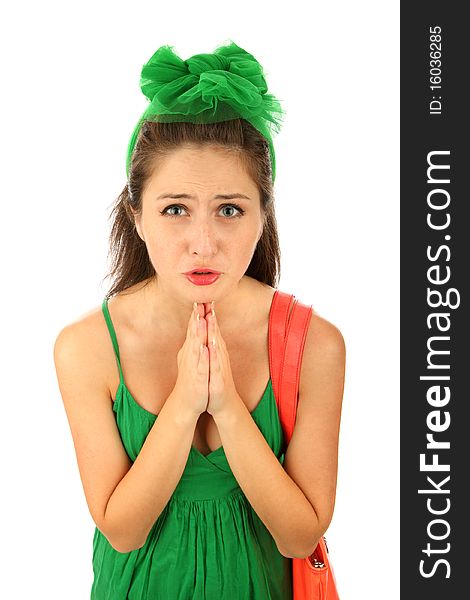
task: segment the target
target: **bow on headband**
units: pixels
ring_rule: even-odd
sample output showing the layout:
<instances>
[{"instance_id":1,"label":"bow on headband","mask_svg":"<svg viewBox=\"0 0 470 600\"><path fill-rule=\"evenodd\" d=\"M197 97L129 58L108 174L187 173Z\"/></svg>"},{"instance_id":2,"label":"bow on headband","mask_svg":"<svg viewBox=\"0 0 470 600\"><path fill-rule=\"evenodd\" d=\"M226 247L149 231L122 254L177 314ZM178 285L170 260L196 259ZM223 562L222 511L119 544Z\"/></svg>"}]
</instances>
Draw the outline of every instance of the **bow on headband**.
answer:
<instances>
[{"instance_id":1,"label":"bow on headband","mask_svg":"<svg viewBox=\"0 0 470 600\"><path fill-rule=\"evenodd\" d=\"M272 140L272 133L279 133L285 112L276 98L267 92L267 87L262 67L254 57L231 41L228 45L221 46L212 54L197 54L184 61L174 53L173 47L166 45L160 47L143 67L141 73L140 86L143 93L151 102L135 127L128 146L126 166L128 176L133 151L141 125L146 120L169 122L213 123L238 118L242 118L252 124L267 140L270 152L273 182L275 178L275 155Z\"/></svg>"}]
</instances>

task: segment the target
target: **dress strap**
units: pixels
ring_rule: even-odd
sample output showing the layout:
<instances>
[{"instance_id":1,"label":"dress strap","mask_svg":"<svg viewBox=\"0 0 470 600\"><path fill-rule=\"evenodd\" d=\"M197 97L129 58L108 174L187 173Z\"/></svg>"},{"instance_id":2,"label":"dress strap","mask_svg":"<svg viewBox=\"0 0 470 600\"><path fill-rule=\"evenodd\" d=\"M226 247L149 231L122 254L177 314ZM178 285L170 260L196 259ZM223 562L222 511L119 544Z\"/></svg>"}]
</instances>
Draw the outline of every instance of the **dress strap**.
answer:
<instances>
[{"instance_id":1,"label":"dress strap","mask_svg":"<svg viewBox=\"0 0 470 600\"><path fill-rule=\"evenodd\" d=\"M121 383L123 380L123 375L120 360L120 354L116 335L109 311L108 304L108 299L109 298L105 297L102 304L102 309L107 325L111 338L116 357L117 363L119 369L120 379Z\"/></svg>"}]
</instances>

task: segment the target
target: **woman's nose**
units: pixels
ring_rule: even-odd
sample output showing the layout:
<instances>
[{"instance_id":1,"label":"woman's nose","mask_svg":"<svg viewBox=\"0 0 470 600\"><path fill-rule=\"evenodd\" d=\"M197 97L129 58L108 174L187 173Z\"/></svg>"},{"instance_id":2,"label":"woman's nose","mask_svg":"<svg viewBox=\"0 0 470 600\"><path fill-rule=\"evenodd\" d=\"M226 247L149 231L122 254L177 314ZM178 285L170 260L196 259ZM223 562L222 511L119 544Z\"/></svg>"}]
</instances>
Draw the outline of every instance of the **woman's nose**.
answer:
<instances>
[{"instance_id":1,"label":"woman's nose","mask_svg":"<svg viewBox=\"0 0 470 600\"><path fill-rule=\"evenodd\" d=\"M195 222L191 230L190 238L191 252L197 252L198 255L203 256L209 256L216 252L217 242L217 236L216 229L213 224L209 223L208 219L203 218Z\"/></svg>"}]
</instances>

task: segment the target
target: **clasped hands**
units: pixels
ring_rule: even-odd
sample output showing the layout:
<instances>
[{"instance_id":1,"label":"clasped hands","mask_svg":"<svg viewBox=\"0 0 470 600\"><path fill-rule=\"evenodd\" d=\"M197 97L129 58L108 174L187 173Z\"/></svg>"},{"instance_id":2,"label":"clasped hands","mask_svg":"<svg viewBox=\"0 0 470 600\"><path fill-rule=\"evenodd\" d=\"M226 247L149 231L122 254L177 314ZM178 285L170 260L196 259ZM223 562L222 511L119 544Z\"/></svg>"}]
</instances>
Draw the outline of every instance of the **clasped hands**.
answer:
<instances>
[{"instance_id":1,"label":"clasped hands","mask_svg":"<svg viewBox=\"0 0 470 600\"><path fill-rule=\"evenodd\" d=\"M208 350L209 358L208 403L206 411L214 417L219 417L224 413L229 412L233 405L242 401L236 389L232 374L229 356L225 342L220 331L215 313L215 303L194 303L194 310L199 317L197 326L203 328L202 335Z\"/></svg>"}]
</instances>

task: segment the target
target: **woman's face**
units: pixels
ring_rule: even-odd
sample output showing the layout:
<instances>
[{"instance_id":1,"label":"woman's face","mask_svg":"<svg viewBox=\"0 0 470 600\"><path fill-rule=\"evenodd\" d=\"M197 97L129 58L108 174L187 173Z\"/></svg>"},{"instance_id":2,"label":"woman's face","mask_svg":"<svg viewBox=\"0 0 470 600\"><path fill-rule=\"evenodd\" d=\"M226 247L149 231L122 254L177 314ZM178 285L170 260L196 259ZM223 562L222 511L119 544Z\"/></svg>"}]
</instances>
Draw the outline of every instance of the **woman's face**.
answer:
<instances>
[{"instance_id":1,"label":"woman's face","mask_svg":"<svg viewBox=\"0 0 470 600\"><path fill-rule=\"evenodd\" d=\"M162 160L149 180L143 194L143 213L136 217L136 226L139 236L145 241L151 262L157 272L158 286L167 293L188 301L208 302L222 298L235 289L248 267L263 229L263 220L258 189L235 154L217 146L204 146L188 145L174 151ZM221 276L215 282L208 285L197 285L189 281L184 272L203 267L221 272ZM178 198L163 197L178 194Z\"/></svg>"}]
</instances>

